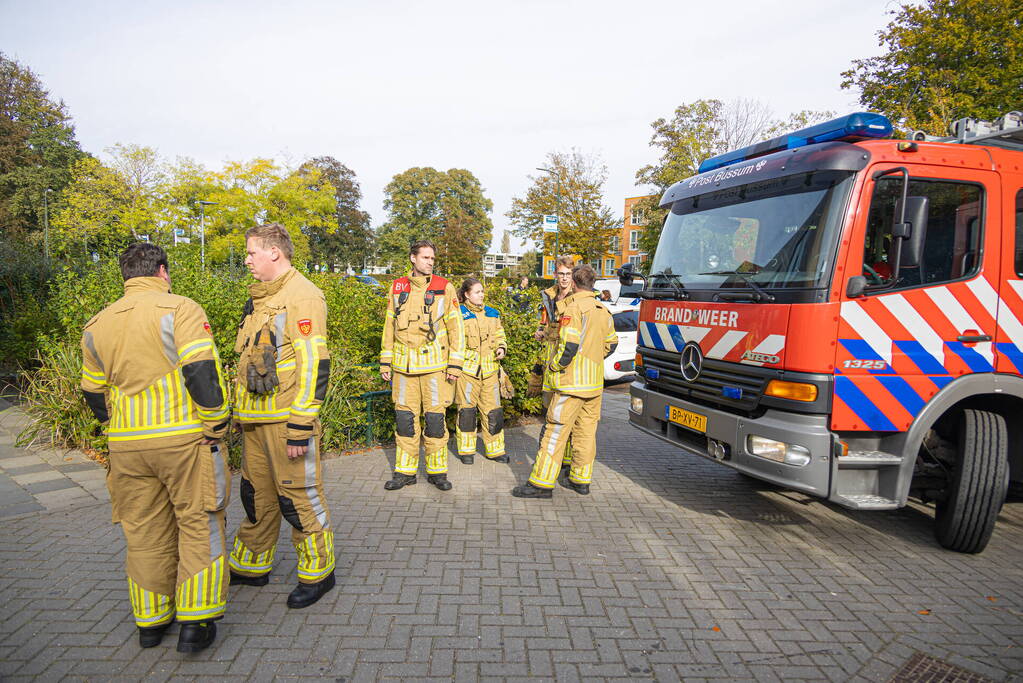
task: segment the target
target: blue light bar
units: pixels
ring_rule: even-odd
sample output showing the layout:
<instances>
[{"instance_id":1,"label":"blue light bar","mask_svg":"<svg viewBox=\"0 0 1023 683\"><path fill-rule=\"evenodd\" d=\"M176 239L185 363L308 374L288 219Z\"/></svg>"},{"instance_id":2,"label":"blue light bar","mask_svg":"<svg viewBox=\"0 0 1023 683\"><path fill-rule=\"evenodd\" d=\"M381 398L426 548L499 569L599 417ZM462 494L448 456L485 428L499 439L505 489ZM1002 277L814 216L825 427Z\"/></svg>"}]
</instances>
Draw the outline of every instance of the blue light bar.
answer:
<instances>
[{"instance_id":1,"label":"blue light bar","mask_svg":"<svg viewBox=\"0 0 1023 683\"><path fill-rule=\"evenodd\" d=\"M843 139L886 138L892 135L893 127L890 121L883 115L873 113L859 112L821 123L704 160L699 167L698 172L702 173L750 159L779 151L798 148L811 144Z\"/></svg>"}]
</instances>

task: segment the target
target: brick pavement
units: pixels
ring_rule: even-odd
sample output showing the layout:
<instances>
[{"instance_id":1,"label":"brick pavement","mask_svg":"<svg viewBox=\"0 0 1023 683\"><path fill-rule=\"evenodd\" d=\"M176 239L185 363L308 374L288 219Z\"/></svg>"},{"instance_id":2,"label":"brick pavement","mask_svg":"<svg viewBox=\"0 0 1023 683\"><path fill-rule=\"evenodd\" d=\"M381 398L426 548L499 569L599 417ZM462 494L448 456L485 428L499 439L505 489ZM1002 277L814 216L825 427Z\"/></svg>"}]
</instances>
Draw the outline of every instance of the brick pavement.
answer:
<instances>
[{"instance_id":1,"label":"brick pavement","mask_svg":"<svg viewBox=\"0 0 1023 683\"><path fill-rule=\"evenodd\" d=\"M295 554L283 529L277 567L266 588L234 587L216 646L196 656L174 652L175 630L158 649L139 650L129 613L123 572L123 539L104 503L7 518L0 534L0 679L185 680L208 678L247 680L322 678L334 680L614 679L887 680L916 653L926 654L994 680L1020 680L1023 665L1023 502L1006 504L990 547L978 557L945 552L932 541L930 511L914 506L892 513L851 512L754 482L713 463L692 459L630 428L625 421L626 395L615 391L606 400L593 494L585 498L559 488L553 501L524 501L510 497L509 489L526 478L535 446L536 426L509 430L511 466L479 461L470 468L451 458L453 491L443 494L424 482L396 493L382 490L393 455L379 450L327 460L324 468L335 520L339 586L318 604L302 611L287 610L283 601L295 582ZM242 512L235 494L229 509L229 530L236 528Z\"/></svg>"}]
</instances>

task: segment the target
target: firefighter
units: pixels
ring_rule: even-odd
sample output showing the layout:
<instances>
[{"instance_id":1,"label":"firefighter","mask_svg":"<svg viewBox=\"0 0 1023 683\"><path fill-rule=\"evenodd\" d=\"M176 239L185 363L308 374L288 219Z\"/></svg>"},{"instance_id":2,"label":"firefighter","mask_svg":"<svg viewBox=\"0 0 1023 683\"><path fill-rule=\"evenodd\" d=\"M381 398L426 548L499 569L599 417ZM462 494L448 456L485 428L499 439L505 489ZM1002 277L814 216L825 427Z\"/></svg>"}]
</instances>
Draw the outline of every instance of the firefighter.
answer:
<instances>
[{"instance_id":1,"label":"firefighter","mask_svg":"<svg viewBox=\"0 0 1023 683\"><path fill-rule=\"evenodd\" d=\"M458 291L465 336L465 353L462 371L457 381L455 395L458 407L456 437L459 458L463 464L473 464L477 443L477 413L482 427L485 456L489 459L502 463L510 462L505 450L503 426L504 421L498 377L498 362L505 357L507 348L506 336L497 310L484 304L484 287L478 279L469 277L464 281Z\"/></svg>"},{"instance_id":2,"label":"firefighter","mask_svg":"<svg viewBox=\"0 0 1023 683\"><path fill-rule=\"evenodd\" d=\"M559 337L559 324L567 298L571 295L574 289L572 275L575 262L571 256L561 256L556 259L555 264L556 284L541 293L541 305L539 311L540 325L534 334L534 338L542 343L540 355L528 378L527 395L533 396L542 395L545 409L549 404L552 396L553 378L548 368L552 356L557 348ZM566 444L562 461L562 466L565 471L571 466L571 439Z\"/></svg>"},{"instance_id":3,"label":"firefighter","mask_svg":"<svg viewBox=\"0 0 1023 683\"><path fill-rule=\"evenodd\" d=\"M394 477L385 483L385 490L396 490L416 483L420 452L420 431L425 446L428 481L443 492L453 487L447 476L447 448L448 434L444 413L453 400L456 379L461 372L464 355L463 322L454 287L445 279L434 275L435 249L431 241L419 240L410 247L411 275L395 279L389 294L381 345L380 370L383 380L391 381L396 421L396 456ZM420 415L424 416L424 427L420 429Z\"/></svg>"},{"instance_id":4,"label":"firefighter","mask_svg":"<svg viewBox=\"0 0 1023 683\"><path fill-rule=\"evenodd\" d=\"M181 625L177 646L178 652L195 652L210 646L216 635L215 621L223 617L226 603L224 513L228 498L230 476L222 440L230 421L226 387L206 314L195 301L171 293L167 254L158 246L140 242L127 248L118 259L124 282L124 295L87 322L83 333L81 386L86 402L107 432L110 450L107 479L114 523L120 523L126 539L126 569L130 599L142 648L156 647L175 618Z\"/></svg>"},{"instance_id":5,"label":"firefighter","mask_svg":"<svg viewBox=\"0 0 1023 683\"><path fill-rule=\"evenodd\" d=\"M593 463L596 453L596 431L600 416L603 387L603 359L613 352L617 343L611 315L598 301L593 291L596 274L590 265L575 266L572 272L575 291L567 298L560 321L559 342L549 363L553 392L548 406L537 457L528 482L512 491L513 496L525 498L551 498L555 479L563 486L583 495L589 494ZM573 444L570 470L559 474L563 450L570 436Z\"/></svg>"},{"instance_id":6,"label":"firefighter","mask_svg":"<svg viewBox=\"0 0 1023 683\"><path fill-rule=\"evenodd\" d=\"M236 396L236 420L240 423L243 439L241 495L245 516L237 533L230 559L232 583L256 586L267 585L273 564L282 516L292 527L292 541L296 551L298 584L286 600L289 608L304 608L314 603L335 586L334 536L322 482L320 448L321 429L318 414L327 389L330 365L326 334L326 305L323 293L291 265L293 246L285 227L271 222L246 231L246 264L255 279L238 330L235 349L239 356Z\"/></svg>"}]
</instances>

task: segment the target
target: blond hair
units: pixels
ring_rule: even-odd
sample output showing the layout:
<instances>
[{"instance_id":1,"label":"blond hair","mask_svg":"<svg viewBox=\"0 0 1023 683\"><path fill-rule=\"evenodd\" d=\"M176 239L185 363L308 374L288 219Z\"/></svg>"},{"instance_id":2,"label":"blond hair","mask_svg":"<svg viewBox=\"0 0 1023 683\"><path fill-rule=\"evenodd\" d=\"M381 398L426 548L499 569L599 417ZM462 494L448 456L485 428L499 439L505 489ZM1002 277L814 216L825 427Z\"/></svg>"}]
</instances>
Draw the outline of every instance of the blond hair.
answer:
<instances>
[{"instance_id":1,"label":"blond hair","mask_svg":"<svg viewBox=\"0 0 1023 683\"><path fill-rule=\"evenodd\" d=\"M277 247L286 258L291 261L293 254L293 245L289 234L286 228L282 225L278 223L266 223L248 229L245 234L246 239L255 238L259 240L260 244L264 249L268 249L272 247Z\"/></svg>"},{"instance_id":2,"label":"blond hair","mask_svg":"<svg viewBox=\"0 0 1023 683\"><path fill-rule=\"evenodd\" d=\"M575 267L575 262L573 257L568 255L558 257L555 261L555 268L562 266L572 269Z\"/></svg>"}]
</instances>

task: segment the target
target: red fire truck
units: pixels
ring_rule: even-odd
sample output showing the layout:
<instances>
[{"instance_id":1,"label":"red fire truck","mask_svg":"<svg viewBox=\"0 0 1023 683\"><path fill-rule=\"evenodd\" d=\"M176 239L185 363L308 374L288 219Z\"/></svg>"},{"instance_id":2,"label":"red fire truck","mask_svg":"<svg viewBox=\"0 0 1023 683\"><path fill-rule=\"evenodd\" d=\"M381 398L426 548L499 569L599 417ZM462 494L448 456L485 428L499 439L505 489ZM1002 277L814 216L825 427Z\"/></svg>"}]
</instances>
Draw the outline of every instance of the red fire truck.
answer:
<instances>
[{"instance_id":1,"label":"red fire truck","mask_svg":"<svg viewBox=\"0 0 1023 683\"><path fill-rule=\"evenodd\" d=\"M979 552L986 546L1009 487L1023 480L1023 114L1014 111L993 122L965 119L953 123L954 136L940 139L917 133L908 140L892 140L893 125L881 114L853 114L703 161L698 174L669 187L659 204L669 211L642 292L636 381L631 388L630 421L639 429L751 476L858 510L891 510L906 505L909 497L935 503L937 540L952 551ZM619 272L624 285L641 276L628 265Z\"/></svg>"}]
</instances>

